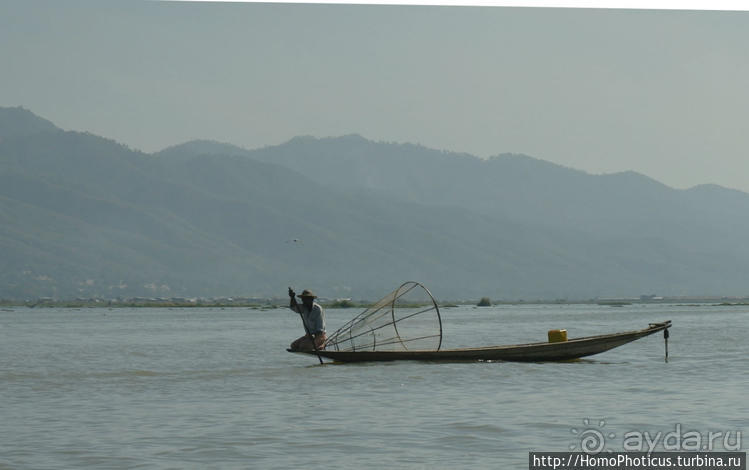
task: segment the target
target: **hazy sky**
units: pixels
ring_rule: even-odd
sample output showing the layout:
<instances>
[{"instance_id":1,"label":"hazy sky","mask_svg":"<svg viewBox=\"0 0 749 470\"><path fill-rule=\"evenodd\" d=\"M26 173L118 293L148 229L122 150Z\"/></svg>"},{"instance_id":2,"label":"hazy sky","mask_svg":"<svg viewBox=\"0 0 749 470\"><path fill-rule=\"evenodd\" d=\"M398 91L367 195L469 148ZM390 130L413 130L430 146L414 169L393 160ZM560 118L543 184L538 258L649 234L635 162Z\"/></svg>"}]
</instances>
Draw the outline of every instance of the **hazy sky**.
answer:
<instances>
[{"instance_id":1,"label":"hazy sky","mask_svg":"<svg viewBox=\"0 0 749 470\"><path fill-rule=\"evenodd\" d=\"M749 12L548 9L544 8L199 3L0 0L0 106L23 106L66 129L90 131L148 152L196 138L216 139L250 148L279 144L297 135L334 136L356 132L374 141L409 142L486 157L506 152L522 153L593 173L635 170L679 189L707 182L749 191Z\"/></svg>"}]
</instances>

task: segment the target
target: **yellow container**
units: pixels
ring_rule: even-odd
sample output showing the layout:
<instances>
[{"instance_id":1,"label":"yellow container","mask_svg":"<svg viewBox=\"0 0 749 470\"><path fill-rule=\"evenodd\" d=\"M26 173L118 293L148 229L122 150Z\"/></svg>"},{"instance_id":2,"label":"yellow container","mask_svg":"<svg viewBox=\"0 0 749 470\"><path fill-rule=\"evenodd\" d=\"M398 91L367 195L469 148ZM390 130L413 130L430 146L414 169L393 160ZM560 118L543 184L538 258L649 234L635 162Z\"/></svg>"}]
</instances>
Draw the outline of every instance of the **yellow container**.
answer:
<instances>
[{"instance_id":1,"label":"yellow container","mask_svg":"<svg viewBox=\"0 0 749 470\"><path fill-rule=\"evenodd\" d=\"M548 331L548 342L553 343L559 342L563 342L567 341L567 329L555 329Z\"/></svg>"}]
</instances>

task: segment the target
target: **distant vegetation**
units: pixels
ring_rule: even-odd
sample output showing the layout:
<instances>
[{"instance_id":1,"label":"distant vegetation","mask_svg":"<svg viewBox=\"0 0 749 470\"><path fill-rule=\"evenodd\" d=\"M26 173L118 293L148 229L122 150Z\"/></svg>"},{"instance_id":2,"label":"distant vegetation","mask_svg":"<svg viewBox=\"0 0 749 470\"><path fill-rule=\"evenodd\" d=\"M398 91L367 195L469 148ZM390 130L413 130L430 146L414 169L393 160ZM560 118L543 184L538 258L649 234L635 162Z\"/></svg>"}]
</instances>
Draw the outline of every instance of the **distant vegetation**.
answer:
<instances>
[{"instance_id":1,"label":"distant vegetation","mask_svg":"<svg viewBox=\"0 0 749 470\"><path fill-rule=\"evenodd\" d=\"M45 298L25 301L0 300L0 307L56 308L180 308L223 307L239 307L255 309L270 309L287 306L278 301L262 301L247 299L195 299L191 300L167 299L91 299L59 300Z\"/></svg>"},{"instance_id":2,"label":"distant vegetation","mask_svg":"<svg viewBox=\"0 0 749 470\"><path fill-rule=\"evenodd\" d=\"M60 299L42 298L31 300L16 300L0 299L0 309L6 310L15 307L42 308L199 308L206 307L213 308L217 307L226 308L236 307L263 310L287 307L286 299L207 298L193 299L144 299L140 298L128 299L102 299L98 298L82 299ZM630 302L610 303L591 300L567 300L562 302L557 300L511 301L494 301L489 305L549 305L556 304L579 305L587 304L620 307L633 304L648 303L654 303L646 300L634 300ZM749 298L734 299L734 301L716 303L716 298L666 298L655 303L670 304L686 307L743 306L749 306ZM321 302L323 308L369 308L374 302L364 301L346 301ZM399 304L398 308L421 308L429 305L421 303L411 303L407 304ZM440 309L461 307L464 303L446 302L439 305ZM686 301L693 303L682 303Z\"/></svg>"},{"instance_id":3,"label":"distant vegetation","mask_svg":"<svg viewBox=\"0 0 749 470\"><path fill-rule=\"evenodd\" d=\"M363 305L359 303L356 303L348 299L341 299L337 300L327 303L323 303L324 308L349 308L362 307Z\"/></svg>"},{"instance_id":4,"label":"distant vegetation","mask_svg":"<svg viewBox=\"0 0 749 470\"><path fill-rule=\"evenodd\" d=\"M489 297L482 297L477 304L477 306L481 307L485 307L493 305Z\"/></svg>"},{"instance_id":5,"label":"distant vegetation","mask_svg":"<svg viewBox=\"0 0 749 470\"><path fill-rule=\"evenodd\" d=\"M601 302L597 302L599 306L600 305L616 307L621 307L629 305L631 305L631 302L621 301L599 301Z\"/></svg>"}]
</instances>

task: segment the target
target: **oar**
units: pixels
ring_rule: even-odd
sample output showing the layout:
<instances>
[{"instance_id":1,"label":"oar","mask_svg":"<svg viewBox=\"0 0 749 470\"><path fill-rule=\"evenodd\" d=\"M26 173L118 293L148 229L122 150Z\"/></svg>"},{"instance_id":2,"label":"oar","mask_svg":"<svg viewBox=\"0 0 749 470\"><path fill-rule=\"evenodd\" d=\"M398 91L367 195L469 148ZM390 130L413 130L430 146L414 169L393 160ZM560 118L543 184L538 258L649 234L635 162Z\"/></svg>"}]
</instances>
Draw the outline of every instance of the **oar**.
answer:
<instances>
[{"instance_id":1,"label":"oar","mask_svg":"<svg viewBox=\"0 0 749 470\"><path fill-rule=\"evenodd\" d=\"M319 354L314 337L310 332L307 326L301 311L297 310L299 314L303 324L304 329L306 333L312 340L312 345L315 352L319 360L320 364L323 364L323 360ZM298 305L295 298L292 294L295 294L293 290L289 286L289 294L296 308Z\"/></svg>"}]
</instances>

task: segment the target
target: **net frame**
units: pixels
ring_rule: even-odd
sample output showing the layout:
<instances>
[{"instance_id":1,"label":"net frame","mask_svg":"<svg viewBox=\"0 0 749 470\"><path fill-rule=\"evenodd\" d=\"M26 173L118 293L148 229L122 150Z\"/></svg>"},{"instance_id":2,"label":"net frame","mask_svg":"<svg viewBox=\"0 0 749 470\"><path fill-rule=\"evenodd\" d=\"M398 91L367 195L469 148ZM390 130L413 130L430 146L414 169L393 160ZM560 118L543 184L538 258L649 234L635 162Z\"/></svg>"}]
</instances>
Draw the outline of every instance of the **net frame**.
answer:
<instances>
[{"instance_id":1,"label":"net frame","mask_svg":"<svg viewBox=\"0 0 749 470\"><path fill-rule=\"evenodd\" d=\"M374 351L387 346L389 351L398 348L402 350L410 350L407 344L436 338L437 346L433 350L437 351L441 348L443 334L441 318L438 305L431 293L423 284L413 281L407 281L392 292L373 304L337 330L329 336L325 344L325 348L340 351ZM418 316L428 314L433 311L438 332L421 336L410 337L401 333L398 328L398 324ZM420 289L426 296L424 308L420 308L405 315L396 317L396 313L410 307L398 306L397 302L416 289ZM378 331L392 326L394 336L377 341ZM359 338L370 338L370 342L360 342Z\"/></svg>"}]
</instances>

